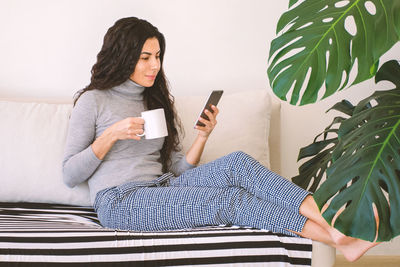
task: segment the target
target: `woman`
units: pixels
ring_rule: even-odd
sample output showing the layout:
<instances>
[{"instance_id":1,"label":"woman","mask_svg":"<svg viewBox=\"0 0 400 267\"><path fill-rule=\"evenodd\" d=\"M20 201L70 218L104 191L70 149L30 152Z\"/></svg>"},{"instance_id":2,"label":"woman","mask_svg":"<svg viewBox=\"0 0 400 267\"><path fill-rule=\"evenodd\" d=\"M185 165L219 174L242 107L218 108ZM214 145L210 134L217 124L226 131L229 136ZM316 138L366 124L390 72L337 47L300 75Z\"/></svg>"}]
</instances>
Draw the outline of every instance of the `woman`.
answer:
<instances>
[{"instance_id":1,"label":"woman","mask_svg":"<svg viewBox=\"0 0 400 267\"><path fill-rule=\"evenodd\" d=\"M165 38L156 28L146 21L132 17L119 20L105 34L103 46L92 69L91 83L78 94L71 116L63 165L64 182L71 187L88 180L92 200L100 221L104 227L130 230L145 231L176 229L219 224L248 226L291 235L298 235L326 243L339 249L349 261L355 260L376 244L345 236L327 224L312 197L309 193L269 170L249 156L241 152L236 152L196 168L205 145L217 122L218 108L212 107L213 112L205 111L210 120L201 119L205 126L197 126L198 136L185 156L179 152L178 121L162 67L165 48ZM164 138L142 140L140 136L143 132L144 121L139 117L142 111L164 107L169 135Z\"/></svg>"}]
</instances>

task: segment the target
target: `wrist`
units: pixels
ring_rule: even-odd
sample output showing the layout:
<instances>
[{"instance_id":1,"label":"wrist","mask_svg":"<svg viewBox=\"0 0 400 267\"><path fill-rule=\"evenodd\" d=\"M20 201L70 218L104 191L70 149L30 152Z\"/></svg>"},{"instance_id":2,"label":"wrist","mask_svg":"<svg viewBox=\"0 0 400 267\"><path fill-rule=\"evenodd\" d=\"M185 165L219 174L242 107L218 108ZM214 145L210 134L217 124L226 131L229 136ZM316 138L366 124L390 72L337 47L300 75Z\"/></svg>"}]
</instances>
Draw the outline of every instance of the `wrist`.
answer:
<instances>
[{"instance_id":1,"label":"wrist","mask_svg":"<svg viewBox=\"0 0 400 267\"><path fill-rule=\"evenodd\" d=\"M208 139L209 135L202 135L200 132L197 137L199 140L206 142Z\"/></svg>"},{"instance_id":2,"label":"wrist","mask_svg":"<svg viewBox=\"0 0 400 267\"><path fill-rule=\"evenodd\" d=\"M100 137L104 140L108 140L106 142L112 145L118 140L118 139L114 133L114 130L113 132L112 127L108 128L102 133Z\"/></svg>"},{"instance_id":3,"label":"wrist","mask_svg":"<svg viewBox=\"0 0 400 267\"><path fill-rule=\"evenodd\" d=\"M108 129L106 129L92 144L91 146L93 151L95 155L98 159L103 160L106 155L116 141L116 139L112 133L113 132Z\"/></svg>"}]
</instances>

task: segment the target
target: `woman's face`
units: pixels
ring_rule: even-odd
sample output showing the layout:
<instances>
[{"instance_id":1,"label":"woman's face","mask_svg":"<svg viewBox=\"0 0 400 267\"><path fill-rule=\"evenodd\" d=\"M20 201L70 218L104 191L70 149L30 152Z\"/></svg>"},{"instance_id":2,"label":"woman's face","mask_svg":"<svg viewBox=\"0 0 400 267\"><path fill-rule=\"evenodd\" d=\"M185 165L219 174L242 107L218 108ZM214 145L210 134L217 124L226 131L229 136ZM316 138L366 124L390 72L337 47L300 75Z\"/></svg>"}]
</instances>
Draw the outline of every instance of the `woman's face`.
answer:
<instances>
[{"instance_id":1,"label":"woman's face","mask_svg":"<svg viewBox=\"0 0 400 267\"><path fill-rule=\"evenodd\" d=\"M151 87L154 83L161 66L160 57L160 46L157 38L150 38L146 40L143 46L140 57L135 67L134 72L130 75L130 79L136 83L142 86L147 87Z\"/></svg>"}]
</instances>

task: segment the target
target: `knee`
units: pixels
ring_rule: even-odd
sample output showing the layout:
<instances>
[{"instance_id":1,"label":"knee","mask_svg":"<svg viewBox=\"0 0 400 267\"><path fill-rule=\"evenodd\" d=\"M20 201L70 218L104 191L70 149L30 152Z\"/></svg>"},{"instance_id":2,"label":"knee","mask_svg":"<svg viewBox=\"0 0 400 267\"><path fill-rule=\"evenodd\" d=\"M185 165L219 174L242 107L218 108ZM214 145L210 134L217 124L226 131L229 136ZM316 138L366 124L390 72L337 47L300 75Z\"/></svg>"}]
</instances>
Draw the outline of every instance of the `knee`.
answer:
<instances>
[{"instance_id":1,"label":"knee","mask_svg":"<svg viewBox=\"0 0 400 267\"><path fill-rule=\"evenodd\" d=\"M236 151L229 154L224 157L223 158L228 167L234 169L237 167L249 164L250 163L255 161L251 156L242 151Z\"/></svg>"},{"instance_id":2,"label":"knee","mask_svg":"<svg viewBox=\"0 0 400 267\"><path fill-rule=\"evenodd\" d=\"M246 153L242 151L236 151L231 153L227 156L230 157L232 159L234 159L242 162L243 161L249 160L253 160L255 159L251 157L251 156Z\"/></svg>"}]
</instances>

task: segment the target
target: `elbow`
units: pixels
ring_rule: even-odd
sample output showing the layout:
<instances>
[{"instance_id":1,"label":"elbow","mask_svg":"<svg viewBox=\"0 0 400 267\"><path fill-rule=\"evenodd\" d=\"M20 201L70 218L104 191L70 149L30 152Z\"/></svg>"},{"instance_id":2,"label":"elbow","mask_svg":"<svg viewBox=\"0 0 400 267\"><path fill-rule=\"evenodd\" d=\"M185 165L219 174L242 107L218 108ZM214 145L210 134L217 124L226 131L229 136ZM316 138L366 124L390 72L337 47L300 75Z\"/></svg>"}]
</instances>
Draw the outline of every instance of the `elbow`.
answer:
<instances>
[{"instance_id":1,"label":"elbow","mask_svg":"<svg viewBox=\"0 0 400 267\"><path fill-rule=\"evenodd\" d=\"M72 182L72 181L71 177L64 172L63 173L63 180L64 184L70 188L72 188L76 186L76 184Z\"/></svg>"},{"instance_id":2,"label":"elbow","mask_svg":"<svg viewBox=\"0 0 400 267\"><path fill-rule=\"evenodd\" d=\"M66 165L64 162L63 166L62 171L63 180L64 184L70 188L72 188L76 186L76 183L73 182L74 179L72 177L68 172L66 169L67 169L65 165Z\"/></svg>"},{"instance_id":3,"label":"elbow","mask_svg":"<svg viewBox=\"0 0 400 267\"><path fill-rule=\"evenodd\" d=\"M63 180L64 184L70 188L74 188L76 185L69 180L69 179L64 176Z\"/></svg>"}]
</instances>

